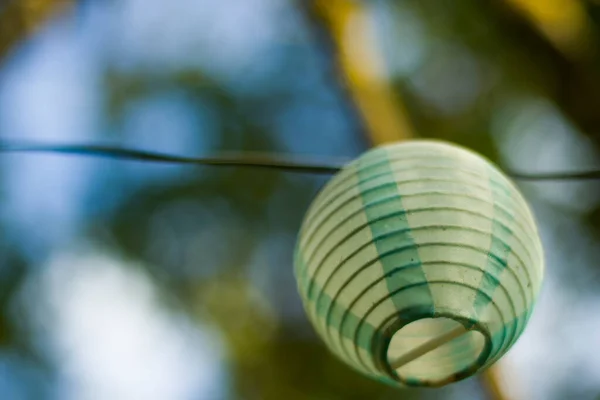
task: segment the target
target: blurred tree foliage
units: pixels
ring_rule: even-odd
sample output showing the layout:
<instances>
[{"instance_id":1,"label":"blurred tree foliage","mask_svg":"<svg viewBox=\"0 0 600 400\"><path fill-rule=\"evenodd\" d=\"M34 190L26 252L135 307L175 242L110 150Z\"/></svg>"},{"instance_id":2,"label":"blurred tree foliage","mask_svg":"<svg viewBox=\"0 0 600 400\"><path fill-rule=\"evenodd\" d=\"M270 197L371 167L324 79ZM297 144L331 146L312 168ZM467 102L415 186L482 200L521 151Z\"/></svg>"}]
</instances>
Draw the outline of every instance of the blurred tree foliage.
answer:
<instances>
[{"instance_id":1,"label":"blurred tree foliage","mask_svg":"<svg viewBox=\"0 0 600 400\"><path fill-rule=\"evenodd\" d=\"M16 46L35 31L48 20L54 16L64 12L70 9L74 2L71 0L3 0L0 4L0 63L9 54L12 48Z\"/></svg>"}]
</instances>

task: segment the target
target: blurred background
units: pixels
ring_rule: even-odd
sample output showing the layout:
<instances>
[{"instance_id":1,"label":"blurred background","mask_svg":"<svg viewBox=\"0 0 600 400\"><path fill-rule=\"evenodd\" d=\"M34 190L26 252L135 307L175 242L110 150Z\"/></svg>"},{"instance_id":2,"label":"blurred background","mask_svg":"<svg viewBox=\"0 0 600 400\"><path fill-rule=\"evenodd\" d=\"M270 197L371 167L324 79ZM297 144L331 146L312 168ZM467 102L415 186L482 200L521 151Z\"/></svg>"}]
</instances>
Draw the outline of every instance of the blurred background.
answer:
<instances>
[{"instance_id":1,"label":"blurred background","mask_svg":"<svg viewBox=\"0 0 600 400\"><path fill-rule=\"evenodd\" d=\"M492 385L478 376L438 390L396 390L359 376L332 357L315 335L303 313L292 272L292 250L304 212L327 177L238 168L217 169L45 154L2 154L0 165L0 399L173 400L501 399L533 400L600 399L600 251L600 189L595 181L519 183L538 220L547 256L546 282L531 321L520 342L496 365ZM370 0L1 0L0 5L0 140L27 139L64 143L98 143L191 156L208 156L223 151L254 151L349 159L382 142L420 137L441 138L470 147L507 168L528 172L575 171L600 167L600 2L593 0ZM493 385L501 386L503 394L493 394Z\"/></svg>"}]
</instances>

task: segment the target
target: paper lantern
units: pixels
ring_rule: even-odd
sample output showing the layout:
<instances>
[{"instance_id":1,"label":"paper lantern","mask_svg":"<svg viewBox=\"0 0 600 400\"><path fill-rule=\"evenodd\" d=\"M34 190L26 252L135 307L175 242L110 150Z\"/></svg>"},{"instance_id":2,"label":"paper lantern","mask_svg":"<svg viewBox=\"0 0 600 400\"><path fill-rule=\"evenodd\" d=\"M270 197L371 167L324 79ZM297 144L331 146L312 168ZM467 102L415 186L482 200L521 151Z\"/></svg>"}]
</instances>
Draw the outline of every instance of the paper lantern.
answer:
<instances>
[{"instance_id":1,"label":"paper lantern","mask_svg":"<svg viewBox=\"0 0 600 400\"><path fill-rule=\"evenodd\" d=\"M418 140L387 145L372 149L347 165L325 185L309 208L302 225L295 253L295 275L306 312L314 328L330 350L351 367L371 377L393 385L437 387L466 378L491 365L507 352L524 330L539 292L543 276L543 251L534 219L526 202L513 183L489 161L467 149L440 141Z\"/></svg>"}]
</instances>

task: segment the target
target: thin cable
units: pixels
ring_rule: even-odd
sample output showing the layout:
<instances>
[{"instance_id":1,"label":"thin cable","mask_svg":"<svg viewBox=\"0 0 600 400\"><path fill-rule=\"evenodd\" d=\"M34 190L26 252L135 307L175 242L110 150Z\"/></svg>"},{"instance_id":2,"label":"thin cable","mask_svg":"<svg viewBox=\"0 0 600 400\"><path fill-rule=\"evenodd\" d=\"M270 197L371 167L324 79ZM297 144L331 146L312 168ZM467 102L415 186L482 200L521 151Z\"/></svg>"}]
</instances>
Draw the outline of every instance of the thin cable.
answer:
<instances>
[{"instance_id":1,"label":"thin cable","mask_svg":"<svg viewBox=\"0 0 600 400\"><path fill-rule=\"evenodd\" d=\"M50 144L27 142L6 142L0 142L0 153L55 153L73 155L99 157L126 160L165 163L211 166L248 167L279 170L290 172L332 175L339 171L351 159L345 159L334 161L330 159L318 161L313 159L284 157L262 153L233 153L210 157L190 157L133 149L100 145L74 144ZM600 179L600 170L592 170L576 172L535 173L527 173L512 171L504 171L514 179L526 181L555 181L588 180Z\"/></svg>"},{"instance_id":2,"label":"thin cable","mask_svg":"<svg viewBox=\"0 0 600 400\"><path fill-rule=\"evenodd\" d=\"M333 174L340 170L344 164L344 160L338 163L331 161L321 162L305 159L293 160L289 158L278 157L271 154L251 153L247 152L241 153L224 154L212 157L188 157L148 151L99 145L55 144L57 145L36 143L0 142L0 153L16 153L20 152L31 153L60 153L64 154L149 162L198 165L211 166L250 167L281 170L290 172L324 174Z\"/></svg>"},{"instance_id":3,"label":"thin cable","mask_svg":"<svg viewBox=\"0 0 600 400\"><path fill-rule=\"evenodd\" d=\"M531 181L557 181L580 180L593 180L600 179L600 170L595 170L575 172L562 172L540 173L527 173L505 170L506 174L516 180Z\"/></svg>"}]
</instances>

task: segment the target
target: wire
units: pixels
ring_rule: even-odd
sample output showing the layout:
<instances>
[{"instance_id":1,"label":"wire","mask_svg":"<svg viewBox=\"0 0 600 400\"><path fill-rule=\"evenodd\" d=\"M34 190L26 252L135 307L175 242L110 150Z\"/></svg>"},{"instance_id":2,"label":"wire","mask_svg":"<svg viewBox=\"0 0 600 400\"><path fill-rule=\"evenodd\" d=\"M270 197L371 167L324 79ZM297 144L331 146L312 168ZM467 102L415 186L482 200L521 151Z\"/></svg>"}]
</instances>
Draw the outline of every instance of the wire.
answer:
<instances>
[{"instance_id":1,"label":"wire","mask_svg":"<svg viewBox=\"0 0 600 400\"><path fill-rule=\"evenodd\" d=\"M64 154L150 162L212 166L247 167L280 170L289 172L333 175L351 160L331 160L321 161L277 156L272 154L256 153L234 153L211 157L188 157L141 150L100 145L76 144L51 144L27 142L0 142L0 153L60 153ZM591 171L540 173L528 173L513 171L505 171L507 175L517 180L532 181L552 181L591 180L600 179L600 170L589 170Z\"/></svg>"},{"instance_id":2,"label":"wire","mask_svg":"<svg viewBox=\"0 0 600 400\"><path fill-rule=\"evenodd\" d=\"M585 180L593 180L600 179L600 170L595 170L575 172L564 172L542 173L526 173L510 171L505 171L506 174L517 180L532 181L552 181Z\"/></svg>"},{"instance_id":3,"label":"wire","mask_svg":"<svg viewBox=\"0 0 600 400\"><path fill-rule=\"evenodd\" d=\"M100 145L58 144L51 144L16 142L0 142L0 153L16 153L20 152L31 153L60 153L65 154L149 162L214 166L250 167L281 170L292 172L322 174L333 174L339 171L348 160L341 160L337 163L330 160L323 162L305 159L294 160L288 157L279 157L272 154L251 153L251 152L224 154L212 157L190 157L133 149Z\"/></svg>"}]
</instances>

